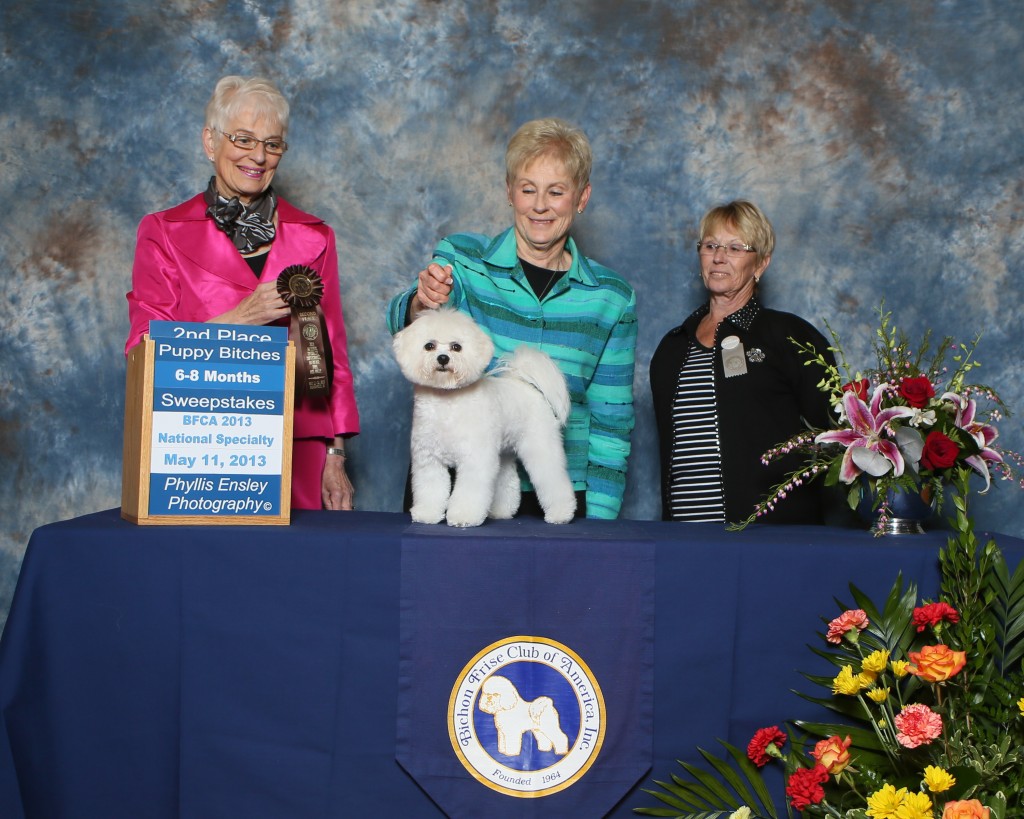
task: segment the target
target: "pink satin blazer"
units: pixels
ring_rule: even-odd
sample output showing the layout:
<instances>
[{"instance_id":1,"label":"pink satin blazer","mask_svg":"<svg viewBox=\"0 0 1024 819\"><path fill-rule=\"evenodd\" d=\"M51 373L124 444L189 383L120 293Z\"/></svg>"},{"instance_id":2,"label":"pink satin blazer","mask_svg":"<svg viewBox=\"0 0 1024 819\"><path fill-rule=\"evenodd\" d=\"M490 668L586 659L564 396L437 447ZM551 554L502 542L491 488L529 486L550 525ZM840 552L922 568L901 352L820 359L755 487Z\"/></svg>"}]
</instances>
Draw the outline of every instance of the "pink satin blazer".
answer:
<instances>
[{"instance_id":1,"label":"pink satin blazer","mask_svg":"<svg viewBox=\"0 0 1024 819\"><path fill-rule=\"evenodd\" d=\"M294 416L294 438L326 438L359 432L359 421L348 357L346 336L339 286L337 256L334 233L321 219L301 211L279 198L277 234L269 252L262 275L258 280L231 241L207 215L202 193L176 207L144 217L139 226L132 278L132 290L128 294L130 330L125 349L126 353L147 333L150 320L203 321L232 309L261 282L274 281L283 269L294 264L308 265L319 273L325 285L321 305L325 316L333 352L334 374L330 397L297 400Z\"/></svg>"}]
</instances>

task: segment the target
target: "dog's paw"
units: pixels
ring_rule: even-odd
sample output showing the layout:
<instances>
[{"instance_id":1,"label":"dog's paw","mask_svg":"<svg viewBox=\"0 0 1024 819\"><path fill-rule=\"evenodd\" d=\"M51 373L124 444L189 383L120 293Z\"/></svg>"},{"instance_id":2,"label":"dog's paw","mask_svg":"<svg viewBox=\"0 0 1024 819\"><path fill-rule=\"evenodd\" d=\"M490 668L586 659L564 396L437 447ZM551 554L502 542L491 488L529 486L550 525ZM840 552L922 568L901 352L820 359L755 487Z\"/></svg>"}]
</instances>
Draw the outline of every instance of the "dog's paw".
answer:
<instances>
[{"instance_id":1,"label":"dog's paw","mask_svg":"<svg viewBox=\"0 0 1024 819\"><path fill-rule=\"evenodd\" d=\"M447 518L448 525L453 527L464 528L480 526L484 521L487 515L460 516L449 511Z\"/></svg>"},{"instance_id":2,"label":"dog's paw","mask_svg":"<svg viewBox=\"0 0 1024 819\"><path fill-rule=\"evenodd\" d=\"M545 522L552 524L566 524L571 522L575 516L576 508L575 502L573 502L570 507L563 504L545 510L544 518Z\"/></svg>"},{"instance_id":3,"label":"dog's paw","mask_svg":"<svg viewBox=\"0 0 1024 819\"><path fill-rule=\"evenodd\" d=\"M492 505L488 513L488 517L498 520L505 520L514 518L518 510L519 504L517 501L514 505L509 505L496 503Z\"/></svg>"},{"instance_id":4,"label":"dog's paw","mask_svg":"<svg viewBox=\"0 0 1024 819\"><path fill-rule=\"evenodd\" d=\"M438 524L444 519L444 511L413 505L410 510L410 514L413 521L417 523Z\"/></svg>"},{"instance_id":5,"label":"dog's paw","mask_svg":"<svg viewBox=\"0 0 1024 819\"><path fill-rule=\"evenodd\" d=\"M446 519L449 526L462 528L473 527L481 525L486 518L486 512L474 508L462 507L455 505L448 507Z\"/></svg>"}]
</instances>

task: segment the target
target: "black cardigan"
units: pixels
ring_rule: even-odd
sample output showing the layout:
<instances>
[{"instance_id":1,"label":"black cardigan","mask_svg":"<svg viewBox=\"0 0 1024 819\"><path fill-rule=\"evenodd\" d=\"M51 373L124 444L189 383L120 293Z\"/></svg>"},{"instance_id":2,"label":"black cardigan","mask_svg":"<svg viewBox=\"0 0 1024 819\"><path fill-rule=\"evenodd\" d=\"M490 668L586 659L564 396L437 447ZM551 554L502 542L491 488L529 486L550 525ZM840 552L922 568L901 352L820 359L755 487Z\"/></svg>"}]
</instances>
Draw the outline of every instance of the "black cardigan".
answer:
<instances>
[{"instance_id":1,"label":"black cardigan","mask_svg":"<svg viewBox=\"0 0 1024 819\"><path fill-rule=\"evenodd\" d=\"M833 362L828 342L820 332L798 316L761 307L754 299L722 322L716 331L714 365L726 517L731 523L746 519L760 500L791 471L801 465L802 456L790 455L763 466L759 459L768 450L806 428L807 424L820 428L832 427L829 397L816 386L825 375L822 367L809 364L789 338L811 344ZM650 363L650 381L659 437L663 520L670 520L669 490L671 485L672 409L678 378L701 319L710 311L706 304L663 338ZM822 523L823 517L821 490L822 476L791 493L761 520L774 523ZM725 378L720 341L737 335L746 354L747 373Z\"/></svg>"}]
</instances>

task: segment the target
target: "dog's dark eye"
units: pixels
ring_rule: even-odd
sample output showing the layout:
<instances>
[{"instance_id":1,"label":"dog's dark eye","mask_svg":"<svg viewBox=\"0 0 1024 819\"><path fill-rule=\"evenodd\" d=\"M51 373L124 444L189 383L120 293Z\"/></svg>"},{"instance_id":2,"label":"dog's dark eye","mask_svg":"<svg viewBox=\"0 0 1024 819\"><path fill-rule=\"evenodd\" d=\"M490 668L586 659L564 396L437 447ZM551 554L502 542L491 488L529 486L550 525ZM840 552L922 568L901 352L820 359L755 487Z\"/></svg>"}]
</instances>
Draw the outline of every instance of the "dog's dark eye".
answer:
<instances>
[{"instance_id":1,"label":"dog's dark eye","mask_svg":"<svg viewBox=\"0 0 1024 819\"><path fill-rule=\"evenodd\" d=\"M433 351L436 347L436 342L430 341L423 346L426 351Z\"/></svg>"},{"instance_id":2,"label":"dog's dark eye","mask_svg":"<svg viewBox=\"0 0 1024 819\"><path fill-rule=\"evenodd\" d=\"M456 342L449 345L450 351L455 352L461 352L462 346Z\"/></svg>"}]
</instances>

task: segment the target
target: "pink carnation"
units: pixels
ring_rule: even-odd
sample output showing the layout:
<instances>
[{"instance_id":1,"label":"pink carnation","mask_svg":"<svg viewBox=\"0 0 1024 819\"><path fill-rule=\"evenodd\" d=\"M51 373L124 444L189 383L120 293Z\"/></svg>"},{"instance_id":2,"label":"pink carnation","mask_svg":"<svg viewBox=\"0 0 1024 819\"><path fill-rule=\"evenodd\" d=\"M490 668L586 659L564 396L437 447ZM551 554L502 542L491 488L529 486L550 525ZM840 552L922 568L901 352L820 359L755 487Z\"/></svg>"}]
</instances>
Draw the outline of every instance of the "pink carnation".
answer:
<instances>
[{"instance_id":1,"label":"pink carnation","mask_svg":"<svg viewBox=\"0 0 1024 819\"><path fill-rule=\"evenodd\" d=\"M856 630L857 634L869 625L869 620L864 610L847 610L829 623L828 631L826 638L830 643L839 644L848 631Z\"/></svg>"},{"instance_id":2,"label":"pink carnation","mask_svg":"<svg viewBox=\"0 0 1024 819\"><path fill-rule=\"evenodd\" d=\"M940 736L942 731L942 723L941 716L923 704L908 705L893 719L898 730L897 739L902 746L909 748L914 748L931 742Z\"/></svg>"}]
</instances>

